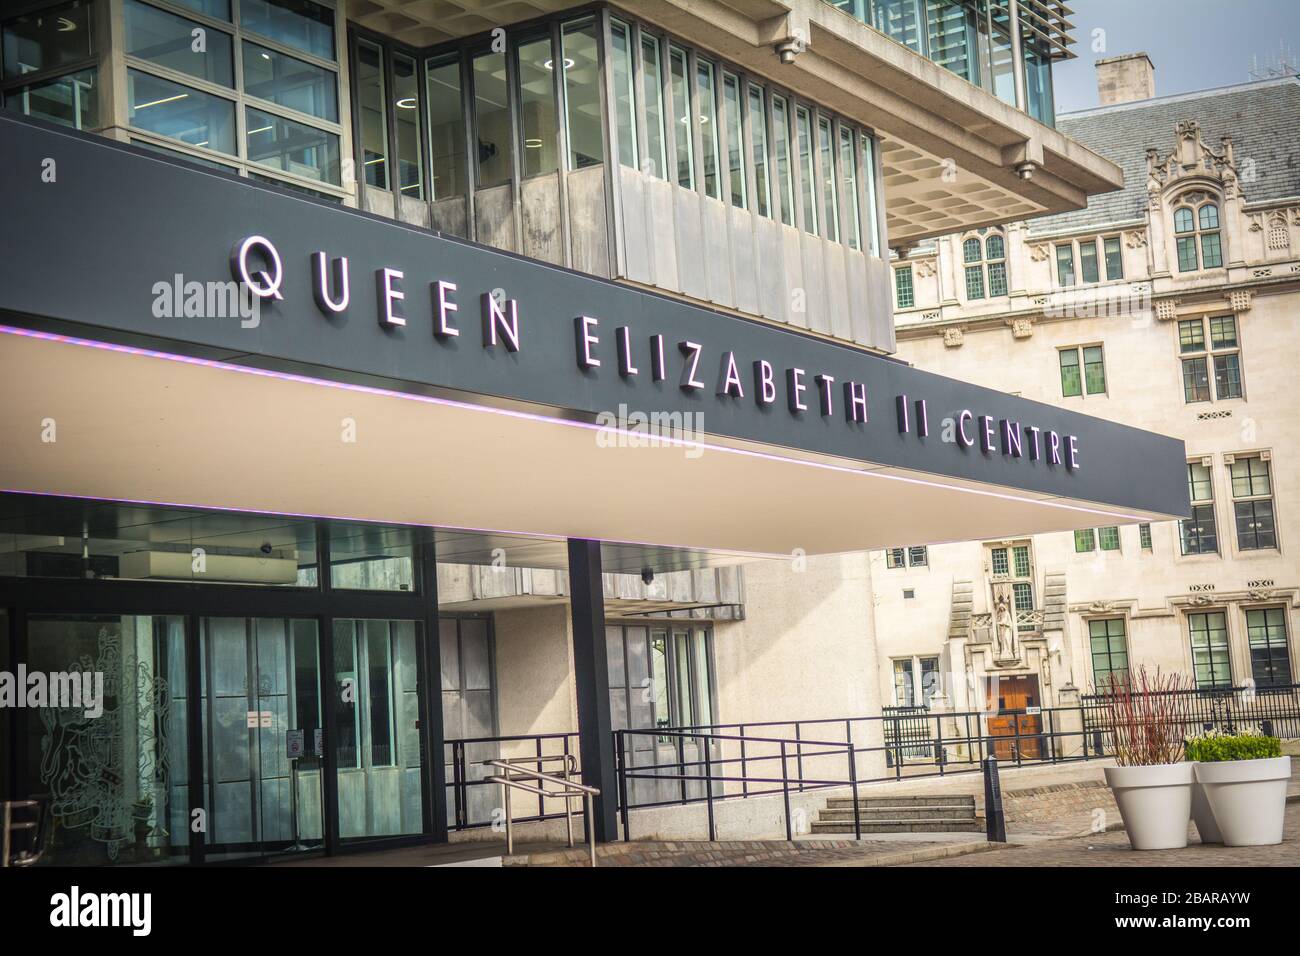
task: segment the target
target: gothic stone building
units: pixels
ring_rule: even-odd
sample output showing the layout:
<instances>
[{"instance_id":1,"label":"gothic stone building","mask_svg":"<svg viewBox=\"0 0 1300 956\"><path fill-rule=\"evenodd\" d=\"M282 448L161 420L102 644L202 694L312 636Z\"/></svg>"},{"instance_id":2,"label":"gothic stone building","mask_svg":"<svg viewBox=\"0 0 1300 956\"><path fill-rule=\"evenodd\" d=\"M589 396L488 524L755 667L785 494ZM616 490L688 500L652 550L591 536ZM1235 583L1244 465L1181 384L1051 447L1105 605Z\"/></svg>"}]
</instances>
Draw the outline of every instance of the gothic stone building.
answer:
<instances>
[{"instance_id":1,"label":"gothic stone building","mask_svg":"<svg viewBox=\"0 0 1300 956\"><path fill-rule=\"evenodd\" d=\"M1125 189L1091 198L1085 210L954 233L895 262L899 354L920 367L1178 437L1186 442L1191 519L1058 533L913 548L906 541L873 557L881 691L887 704L1017 708L1065 703L1140 665L1182 673L1199 688L1284 685L1297 682L1295 639L1300 603L1300 572L1294 550L1300 537L1300 491L1294 457L1300 450L1293 379L1300 286L1300 81L1295 77L1152 99L1150 59L1141 54L1098 63L1103 107L1060 117L1059 128L1124 168ZM1117 70L1144 75L1141 83L1116 82ZM1134 463L1097 461L1092 468L1121 468Z\"/></svg>"}]
</instances>

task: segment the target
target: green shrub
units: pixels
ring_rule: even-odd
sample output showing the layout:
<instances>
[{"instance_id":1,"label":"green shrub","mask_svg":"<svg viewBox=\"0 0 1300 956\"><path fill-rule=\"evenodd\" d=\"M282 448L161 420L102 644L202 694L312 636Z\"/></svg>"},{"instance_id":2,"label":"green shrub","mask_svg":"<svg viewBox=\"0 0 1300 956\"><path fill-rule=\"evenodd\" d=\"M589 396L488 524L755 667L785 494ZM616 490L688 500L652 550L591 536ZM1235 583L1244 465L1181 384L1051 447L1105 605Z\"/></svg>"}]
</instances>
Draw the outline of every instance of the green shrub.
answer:
<instances>
[{"instance_id":1,"label":"green shrub","mask_svg":"<svg viewBox=\"0 0 1300 956\"><path fill-rule=\"evenodd\" d=\"M1274 758L1281 756L1281 741L1275 737L1251 734L1232 735L1208 735L1187 739L1186 744L1186 760L1200 762L1215 762Z\"/></svg>"}]
</instances>

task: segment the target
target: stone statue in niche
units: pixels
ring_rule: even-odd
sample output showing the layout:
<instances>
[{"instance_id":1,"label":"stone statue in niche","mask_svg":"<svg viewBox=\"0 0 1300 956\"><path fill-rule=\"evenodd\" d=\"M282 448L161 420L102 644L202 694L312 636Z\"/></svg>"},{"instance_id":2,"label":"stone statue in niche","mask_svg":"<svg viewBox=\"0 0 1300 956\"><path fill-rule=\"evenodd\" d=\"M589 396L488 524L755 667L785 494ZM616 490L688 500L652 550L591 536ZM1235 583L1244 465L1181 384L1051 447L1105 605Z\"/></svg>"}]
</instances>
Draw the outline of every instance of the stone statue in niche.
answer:
<instances>
[{"instance_id":1,"label":"stone statue in niche","mask_svg":"<svg viewBox=\"0 0 1300 956\"><path fill-rule=\"evenodd\" d=\"M1010 660L1016 658L1015 641L1015 629L1014 618L1011 612L1011 605L1010 596L1004 589L996 598L995 612L996 660Z\"/></svg>"}]
</instances>

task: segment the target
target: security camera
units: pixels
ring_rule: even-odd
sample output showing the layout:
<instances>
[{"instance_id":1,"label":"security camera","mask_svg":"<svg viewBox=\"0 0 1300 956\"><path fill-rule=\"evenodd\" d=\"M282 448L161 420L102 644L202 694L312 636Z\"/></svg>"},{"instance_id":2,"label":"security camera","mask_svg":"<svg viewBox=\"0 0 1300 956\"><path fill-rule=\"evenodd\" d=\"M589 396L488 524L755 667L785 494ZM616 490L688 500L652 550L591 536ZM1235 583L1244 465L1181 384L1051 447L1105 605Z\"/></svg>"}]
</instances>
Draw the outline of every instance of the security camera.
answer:
<instances>
[{"instance_id":1,"label":"security camera","mask_svg":"<svg viewBox=\"0 0 1300 956\"><path fill-rule=\"evenodd\" d=\"M272 553L273 549L272 545L268 542L261 543L260 549L261 553L268 556Z\"/></svg>"},{"instance_id":2,"label":"security camera","mask_svg":"<svg viewBox=\"0 0 1300 956\"><path fill-rule=\"evenodd\" d=\"M1016 166L1015 171L1021 180L1028 181L1032 179L1035 164L1031 162L1023 162Z\"/></svg>"},{"instance_id":3,"label":"security camera","mask_svg":"<svg viewBox=\"0 0 1300 956\"><path fill-rule=\"evenodd\" d=\"M653 569L649 567L644 567L641 572L641 577L644 584L648 586L653 583L655 577L655 573Z\"/></svg>"}]
</instances>

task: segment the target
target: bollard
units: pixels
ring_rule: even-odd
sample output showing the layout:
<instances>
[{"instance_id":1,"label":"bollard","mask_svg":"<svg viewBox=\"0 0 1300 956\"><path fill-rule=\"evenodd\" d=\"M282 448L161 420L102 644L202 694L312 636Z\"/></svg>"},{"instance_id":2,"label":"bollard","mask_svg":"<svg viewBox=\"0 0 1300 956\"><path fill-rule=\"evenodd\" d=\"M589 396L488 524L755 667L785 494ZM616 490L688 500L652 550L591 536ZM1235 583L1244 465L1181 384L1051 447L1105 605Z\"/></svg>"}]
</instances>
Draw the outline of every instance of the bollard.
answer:
<instances>
[{"instance_id":1,"label":"bollard","mask_svg":"<svg viewBox=\"0 0 1300 956\"><path fill-rule=\"evenodd\" d=\"M1005 818L996 756L991 753L984 759L984 791L987 841L1006 843Z\"/></svg>"}]
</instances>

